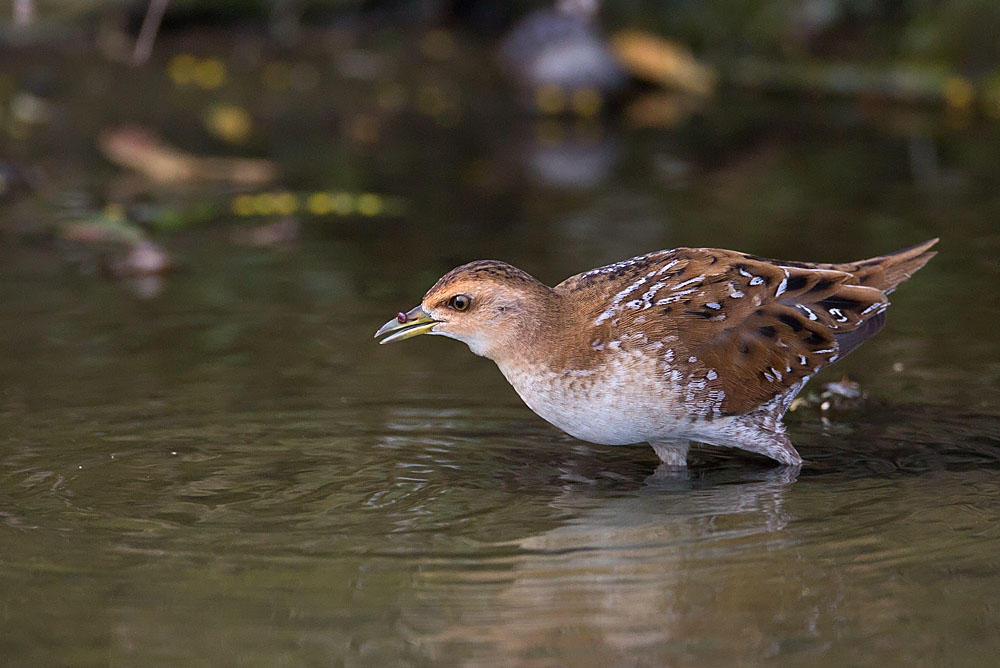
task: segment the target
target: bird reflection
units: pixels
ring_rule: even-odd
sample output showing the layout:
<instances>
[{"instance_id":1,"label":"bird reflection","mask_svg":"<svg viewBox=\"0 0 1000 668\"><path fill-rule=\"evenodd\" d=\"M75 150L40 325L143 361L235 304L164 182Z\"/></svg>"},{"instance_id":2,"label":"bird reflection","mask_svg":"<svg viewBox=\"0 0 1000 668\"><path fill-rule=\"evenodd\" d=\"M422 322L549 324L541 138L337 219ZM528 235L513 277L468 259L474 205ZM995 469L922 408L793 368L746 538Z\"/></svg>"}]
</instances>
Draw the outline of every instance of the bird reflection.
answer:
<instances>
[{"instance_id":1,"label":"bird reflection","mask_svg":"<svg viewBox=\"0 0 1000 668\"><path fill-rule=\"evenodd\" d=\"M456 599L435 601L434 606L454 610L452 603L460 604L453 624L425 635L423 644L432 657L447 657L456 646L474 640L485 651L472 653L463 665L489 665L487 657L500 650L509 659L527 659L540 650L576 666L614 665L621 653L642 649L646 657L658 656L669 663L673 649L706 627L732 629L735 636L749 632L764 637L742 613L776 597L798 595L795 582L777 585L741 576L740 566L781 543L781 533L793 517L786 507L786 494L799 475L799 467L782 467L753 472L719 471L709 474L659 468L636 491L621 496L596 498L570 485L551 505L579 510L572 519L555 528L514 541L515 555L493 563L489 574L480 569L468 574L424 572L425 586L435 596ZM475 589L477 605L468 607L470 591ZM438 577L448 577L450 586L442 588Z\"/></svg>"}]
</instances>

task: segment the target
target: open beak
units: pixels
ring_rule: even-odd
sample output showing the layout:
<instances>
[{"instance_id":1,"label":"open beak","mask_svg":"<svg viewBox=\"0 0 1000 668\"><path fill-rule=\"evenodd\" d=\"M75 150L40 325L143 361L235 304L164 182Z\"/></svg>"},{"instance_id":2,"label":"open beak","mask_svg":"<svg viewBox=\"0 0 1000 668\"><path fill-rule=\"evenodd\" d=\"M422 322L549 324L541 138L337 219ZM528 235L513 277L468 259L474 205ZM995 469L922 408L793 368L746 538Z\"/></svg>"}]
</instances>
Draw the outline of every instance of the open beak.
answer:
<instances>
[{"instance_id":1,"label":"open beak","mask_svg":"<svg viewBox=\"0 0 1000 668\"><path fill-rule=\"evenodd\" d=\"M430 332L433 327L440 321L433 320L419 305L405 313L401 313L378 329L374 336L377 338L385 334L390 334L378 343L383 344L406 339Z\"/></svg>"}]
</instances>

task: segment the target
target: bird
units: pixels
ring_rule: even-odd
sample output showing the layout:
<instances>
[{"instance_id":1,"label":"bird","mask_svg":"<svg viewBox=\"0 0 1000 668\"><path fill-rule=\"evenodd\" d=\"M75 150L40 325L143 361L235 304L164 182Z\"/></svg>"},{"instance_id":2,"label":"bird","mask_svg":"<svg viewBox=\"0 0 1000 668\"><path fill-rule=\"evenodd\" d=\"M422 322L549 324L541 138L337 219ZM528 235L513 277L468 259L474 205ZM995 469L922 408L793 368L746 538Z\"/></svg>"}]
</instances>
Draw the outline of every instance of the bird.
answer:
<instances>
[{"instance_id":1,"label":"bird","mask_svg":"<svg viewBox=\"0 0 1000 668\"><path fill-rule=\"evenodd\" d=\"M628 83L628 75L616 58L608 41L600 30L597 19L600 4L598 0L557 0L553 6L534 10L514 25L499 46L498 59L502 68L530 102L529 106L535 111L550 115L572 113L582 117L593 117L611 100L624 90Z\"/></svg>"},{"instance_id":2,"label":"bird","mask_svg":"<svg viewBox=\"0 0 1000 668\"><path fill-rule=\"evenodd\" d=\"M710 248L679 248L654 252L579 273L551 288L521 269L497 260L476 260L447 272L428 290L418 306L386 322L375 334L384 344L430 333L463 341L473 353L493 360L527 406L543 419L579 440L608 445L649 443L666 467L685 468L691 442L735 448L762 455L786 466L801 466L803 460L787 435L782 419L796 395L815 374L850 353L884 327L889 294L933 258L937 238L906 249L856 262L833 264L774 260L742 252Z\"/></svg>"}]
</instances>

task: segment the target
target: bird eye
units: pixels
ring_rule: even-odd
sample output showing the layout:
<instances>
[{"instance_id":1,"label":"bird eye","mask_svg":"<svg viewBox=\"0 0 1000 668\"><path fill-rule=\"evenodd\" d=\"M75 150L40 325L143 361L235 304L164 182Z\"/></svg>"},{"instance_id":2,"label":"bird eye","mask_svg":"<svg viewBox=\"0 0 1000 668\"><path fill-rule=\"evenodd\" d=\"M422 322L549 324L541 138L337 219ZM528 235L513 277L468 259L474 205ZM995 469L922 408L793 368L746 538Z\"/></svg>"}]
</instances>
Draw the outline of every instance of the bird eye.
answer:
<instances>
[{"instance_id":1,"label":"bird eye","mask_svg":"<svg viewBox=\"0 0 1000 668\"><path fill-rule=\"evenodd\" d=\"M464 294L459 294L452 297L449 301L449 306L457 311L464 311L468 309L471 304L471 298Z\"/></svg>"}]
</instances>

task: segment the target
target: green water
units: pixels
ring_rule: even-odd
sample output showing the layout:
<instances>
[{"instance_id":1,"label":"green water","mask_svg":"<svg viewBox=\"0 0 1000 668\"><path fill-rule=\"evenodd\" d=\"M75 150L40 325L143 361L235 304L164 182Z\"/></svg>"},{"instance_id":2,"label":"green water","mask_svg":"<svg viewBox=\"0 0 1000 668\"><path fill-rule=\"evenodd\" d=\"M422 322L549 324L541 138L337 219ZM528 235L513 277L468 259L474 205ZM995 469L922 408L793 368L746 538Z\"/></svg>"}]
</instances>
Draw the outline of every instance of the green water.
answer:
<instances>
[{"instance_id":1,"label":"green water","mask_svg":"<svg viewBox=\"0 0 1000 668\"><path fill-rule=\"evenodd\" d=\"M143 289L96 274L44 234L8 235L0 243L0 658L6 666L714 666L994 666L1000 647L1000 360L998 127L981 121L955 129L934 112L913 115L847 103L780 105L745 98L721 103L675 129L567 128L561 140L506 112L474 112L456 127L438 128L407 118L377 148L345 149L325 124L287 134L280 115L255 148L280 145L290 188L354 187L407 197L407 214L393 219L302 219L302 238L285 249L250 249L230 243L234 218L161 238L178 266L160 285ZM723 246L788 259L843 261L883 253L934 236L942 237L939 256L895 293L885 332L814 381L814 386L850 375L868 394L863 407L827 416L810 406L789 415L790 433L807 463L796 477L746 454L697 448L689 473L665 474L649 447L606 447L577 442L547 425L524 407L493 366L453 341L425 338L380 348L370 335L397 310L411 308L436 277L459 262L481 257L505 258L551 283L577 271L659 248L687 245ZM18 229L57 218L61 191L103 192L113 172L67 122L35 140L7 140L11 154L46 164L55 181L41 201L10 201L2 219ZM546 179L561 165L580 169L601 150L602 174L575 188ZM83 108L83 127L102 114Z\"/></svg>"}]
</instances>

